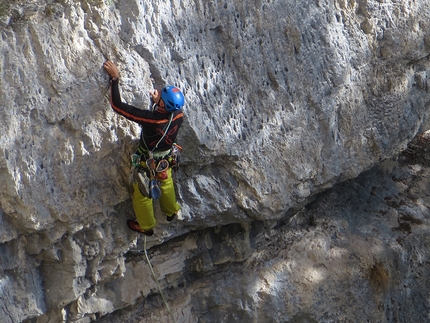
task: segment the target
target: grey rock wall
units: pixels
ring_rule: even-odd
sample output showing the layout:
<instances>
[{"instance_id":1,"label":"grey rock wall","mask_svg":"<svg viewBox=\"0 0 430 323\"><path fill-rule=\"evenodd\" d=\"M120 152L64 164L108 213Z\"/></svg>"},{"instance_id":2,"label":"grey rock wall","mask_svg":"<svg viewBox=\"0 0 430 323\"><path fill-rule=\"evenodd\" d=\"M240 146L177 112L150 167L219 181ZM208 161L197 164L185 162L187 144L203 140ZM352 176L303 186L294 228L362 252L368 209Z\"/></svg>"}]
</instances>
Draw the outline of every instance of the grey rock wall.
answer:
<instances>
[{"instance_id":1,"label":"grey rock wall","mask_svg":"<svg viewBox=\"0 0 430 323\"><path fill-rule=\"evenodd\" d=\"M428 296L429 282L429 196L430 134L413 139L408 149L397 158L385 162L360 175L355 179L342 183L316 197L314 201L292 217L271 224L254 221L250 226L230 225L217 230L203 230L183 238L170 241L162 247L149 250L150 259L157 269L156 275L164 289L174 321L179 322L356 322L427 322L429 310ZM147 287L144 277L151 275L143 255L130 251L126 256L126 281L132 280L133 288L127 287L120 295L151 291L148 297L139 297L135 305L99 319L100 323L133 322L168 322L170 317L153 283ZM186 257L178 257L178 252Z\"/></svg>"},{"instance_id":2,"label":"grey rock wall","mask_svg":"<svg viewBox=\"0 0 430 323\"><path fill-rule=\"evenodd\" d=\"M186 95L186 119L178 141L184 148L182 168L176 175L177 192L183 209L178 222L168 225L160 214L155 236L148 240L148 247L161 255L153 259L165 288L175 290L186 283L193 284L203 267L206 276L218 265L247 261L253 253L251 237L252 223L262 223L263 227L290 217L312 200L314 196L338 183L355 177L385 159L398 154L416 134L429 128L429 103L428 80L430 45L430 11L426 1L229 1L176 1L166 2L118 0L1 1L0 84L0 246L2 299L0 303L1 322L20 322L33 318L39 322L77 320L84 322L128 306L155 293L154 284L143 261L130 261L129 249L142 248L142 240L125 227L125 219L133 216L130 204L129 157L136 146L140 128L112 112L107 99L107 76L101 65L106 59L113 59L121 69L122 98L145 109L149 103L148 91L168 83L178 85ZM190 302L189 313L209 322L214 312L184 296L183 301ZM164 241L182 241L172 256L164 256ZM232 298L246 297L247 292L237 289ZM273 305L283 300L263 293ZM346 263L339 261L336 270L342 271ZM308 310L294 314L306 318Z\"/></svg>"}]
</instances>

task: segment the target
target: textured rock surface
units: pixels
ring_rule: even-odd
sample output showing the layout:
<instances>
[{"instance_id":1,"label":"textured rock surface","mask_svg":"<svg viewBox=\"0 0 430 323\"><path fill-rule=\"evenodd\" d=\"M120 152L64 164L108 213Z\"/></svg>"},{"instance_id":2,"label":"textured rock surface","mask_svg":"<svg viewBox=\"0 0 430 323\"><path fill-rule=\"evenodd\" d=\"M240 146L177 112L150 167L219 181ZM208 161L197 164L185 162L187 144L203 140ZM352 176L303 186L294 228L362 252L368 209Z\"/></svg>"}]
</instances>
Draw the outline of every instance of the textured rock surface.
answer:
<instances>
[{"instance_id":1,"label":"textured rock surface","mask_svg":"<svg viewBox=\"0 0 430 323\"><path fill-rule=\"evenodd\" d=\"M185 90L187 118L178 141L184 148L183 165L176 178L179 198L184 208L179 221L170 226L160 217L155 237L148 240L157 273L167 291L179 294L183 285L201 289L196 299L184 293L173 306L177 314L213 322L213 315L229 315L226 305L241 302L243 319L257 313L247 309L247 298L258 297L245 287L222 293L239 277L227 275L229 271L242 271L244 260L250 266L262 241L256 238L262 229L278 251L273 255L265 251L268 276L288 283L274 286L267 277L267 287L258 296L277 310L264 309L259 316L287 312L289 320L303 321L315 316L315 309L325 307L311 302L310 290L332 270L340 280L355 276L350 289L331 281L337 291L354 291L362 285L353 271L379 265L391 275L406 263L393 263L403 251L387 245L401 234L385 229L384 242L367 218L344 213L330 219L341 236L344 225L349 240L329 241L326 230L319 235L317 219L310 231L296 229L303 242L294 247L310 256L287 264L276 259L296 254L290 243L297 232L284 225L286 239L276 243L276 234L266 228L288 218L312 200L314 196L337 183L352 178L402 150L416 134L430 128L428 83L430 44L430 13L427 1L300 1L196 2L113 1L91 0L31 1L1 2L0 131L0 244L1 288L0 317L2 322L19 322L33 318L39 322L75 319L83 323L132 304L155 293L154 284L143 259L131 261L130 248L142 247L139 239L125 227L125 217L133 217L129 197L129 157L136 145L140 128L113 113L107 101L107 76L100 66L108 58L120 65L122 95L128 101L145 109L149 102L148 90L171 82ZM375 257L374 263L367 259L370 242L355 241L351 226L367 223L368 238L394 258ZM299 269L320 265L290 279L285 270L277 277L277 266ZM403 246L411 254L425 245L426 239L416 233L416 246L408 239ZM345 297L326 311L327 319L341 315ZM214 272L223 281L218 291L203 277ZM301 297L309 297L300 311L288 309ZM427 210L424 203L420 213L409 215L424 221ZM330 296L326 285L311 295ZM362 291L363 304L374 295ZM256 275L239 278L259 281ZM337 206L327 202L328 211ZM329 254L329 246L334 245L334 254Z\"/></svg>"},{"instance_id":2,"label":"textured rock surface","mask_svg":"<svg viewBox=\"0 0 430 323\"><path fill-rule=\"evenodd\" d=\"M162 283L172 288L166 290L175 320L181 322L427 322L429 310L429 280L430 178L430 135L416 139L398 160L384 163L364 173L357 178L338 185L328 191L317 196L315 200L286 222L280 221L271 227L255 222L248 228L229 225L217 233L210 231L201 232L176 241L172 241L162 248L150 252L153 263L159 268L158 277ZM140 300L133 309L105 317L98 322L166 322L169 318L158 295ZM127 264L132 270L126 272L126 277L138 272L149 275L146 263L130 255ZM175 255L180 251L185 255L192 249L192 255L185 262ZM142 285L134 288L144 290L151 287ZM172 259L178 260L182 265L172 264ZM226 246L224 251L219 252L219 245Z\"/></svg>"}]
</instances>

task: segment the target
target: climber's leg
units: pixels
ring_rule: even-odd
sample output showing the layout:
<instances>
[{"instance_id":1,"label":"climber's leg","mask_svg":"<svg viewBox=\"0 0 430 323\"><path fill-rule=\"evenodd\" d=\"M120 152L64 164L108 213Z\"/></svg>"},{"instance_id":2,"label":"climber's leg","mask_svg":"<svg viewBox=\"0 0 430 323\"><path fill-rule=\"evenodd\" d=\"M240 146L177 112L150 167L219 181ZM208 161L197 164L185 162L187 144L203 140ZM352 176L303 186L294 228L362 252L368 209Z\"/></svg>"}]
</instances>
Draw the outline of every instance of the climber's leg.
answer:
<instances>
[{"instance_id":1,"label":"climber's leg","mask_svg":"<svg viewBox=\"0 0 430 323\"><path fill-rule=\"evenodd\" d=\"M172 176L172 170L170 167L167 171L167 178L161 181L160 190L161 188L161 196L159 199L162 213L168 216L171 216L177 213L180 209L180 205L177 203L175 191L174 184Z\"/></svg>"},{"instance_id":2,"label":"climber's leg","mask_svg":"<svg viewBox=\"0 0 430 323\"><path fill-rule=\"evenodd\" d=\"M134 210L137 221L143 230L148 230L154 228L156 224L156 221L154 215L153 205L151 199L142 195L138 187L137 183L133 184L134 191L132 199L133 205Z\"/></svg>"}]
</instances>

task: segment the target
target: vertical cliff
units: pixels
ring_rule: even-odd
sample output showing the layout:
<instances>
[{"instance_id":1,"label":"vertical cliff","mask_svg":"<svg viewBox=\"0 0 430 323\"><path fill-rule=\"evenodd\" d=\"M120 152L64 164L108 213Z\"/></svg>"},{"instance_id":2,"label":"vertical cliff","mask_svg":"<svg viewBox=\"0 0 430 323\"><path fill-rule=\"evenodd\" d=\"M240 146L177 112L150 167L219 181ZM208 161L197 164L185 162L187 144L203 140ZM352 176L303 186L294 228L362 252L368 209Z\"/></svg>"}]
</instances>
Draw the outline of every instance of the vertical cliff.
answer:
<instances>
[{"instance_id":1,"label":"vertical cliff","mask_svg":"<svg viewBox=\"0 0 430 323\"><path fill-rule=\"evenodd\" d=\"M125 219L133 217L130 201L129 168L130 155L136 147L140 127L113 113L107 100L108 78L101 65L109 58L119 64L121 92L125 100L144 109L149 108L148 90L173 83L182 89L186 96L185 119L178 141L184 148L181 168L175 178L182 211L177 222L167 225L157 208L158 225L147 246L161 257L154 259L166 291L194 283L200 275L209 275L220 266L245 262L254 252L256 240L277 222L283 223L320 193L367 170L404 150L413 137L429 128L429 99L428 82L430 46L430 11L426 1L343 1L216 1L58 0L0 1L1 54L0 79L0 255L2 299L0 303L1 322L81 320L85 322L130 305L153 294L155 286L142 259L130 261L130 248L142 248L141 239L125 227ZM289 277L282 277L287 294ZM162 256L166 248L173 252L166 258ZM195 303L190 310L199 312Z\"/></svg>"}]
</instances>

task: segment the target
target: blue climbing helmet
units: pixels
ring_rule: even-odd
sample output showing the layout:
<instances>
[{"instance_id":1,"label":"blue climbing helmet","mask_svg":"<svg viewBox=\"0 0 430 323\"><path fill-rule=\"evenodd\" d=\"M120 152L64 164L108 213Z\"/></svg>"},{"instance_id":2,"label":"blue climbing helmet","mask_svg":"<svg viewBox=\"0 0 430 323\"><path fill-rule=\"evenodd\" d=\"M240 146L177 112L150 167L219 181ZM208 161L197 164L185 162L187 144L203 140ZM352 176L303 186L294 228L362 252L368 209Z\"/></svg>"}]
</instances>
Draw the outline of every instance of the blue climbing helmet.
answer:
<instances>
[{"instance_id":1,"label":"blue climbing helmet","mask_svg":"<svg viewBox=\"0 0 430 323\"><path fill-rule=\"evenodd\" d=\"M161 98L163 101L165 105L166 110L170 112L175 112L173 111L181 110L185 102L184 96L183 95L179 88L169 85L165 87L164 87L161 92Z\"/></svg>"}]
</instances>

